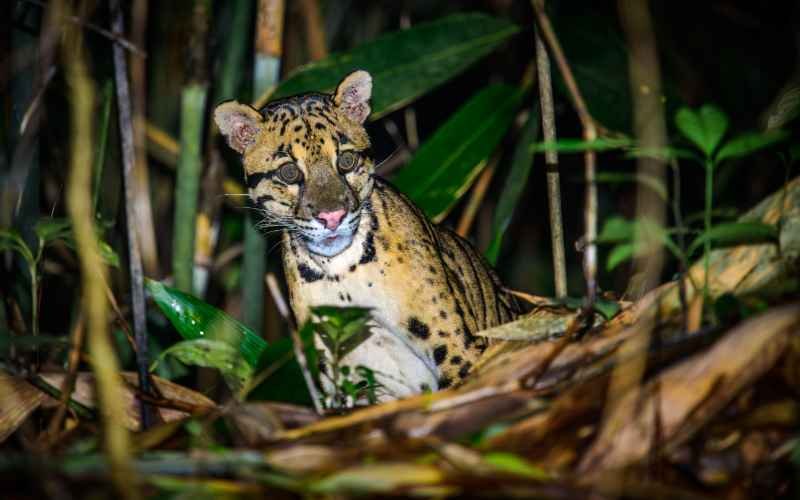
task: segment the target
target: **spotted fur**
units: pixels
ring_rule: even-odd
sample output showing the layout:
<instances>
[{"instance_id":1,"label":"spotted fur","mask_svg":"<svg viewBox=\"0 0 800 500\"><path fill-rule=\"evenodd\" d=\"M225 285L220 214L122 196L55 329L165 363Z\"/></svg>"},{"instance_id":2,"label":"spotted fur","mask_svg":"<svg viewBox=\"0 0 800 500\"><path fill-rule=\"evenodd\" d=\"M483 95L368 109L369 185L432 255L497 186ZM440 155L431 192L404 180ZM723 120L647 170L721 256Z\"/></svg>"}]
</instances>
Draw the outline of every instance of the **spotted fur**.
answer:
<instances>
[{"instance_id":1,"label":"spotted fur","mask_svg":"<svg viewBox=\"0 0 800 500\"><path fill-rule=\"evenodd\" d=\"M410 200L385 181L374 175L374 164L369 152L370 140L362 124L369 113L371 78L361 70L346 77L333 95L312 93L281 99L258 111L235 102L223 103L215 111L216 122L231 146L242 154L250 196L263 212L263 227L276 226L283 231L284 265L293 310L299 322L307 320L310 306L327 305L370 307L373 315L373 334L342 361L347 364L371 367L385 391L379 399L385 400L417 393L426 388L443 388L464 379L487 346L487 339L473 335L478 331L512 320L519 312L515 299L503 290L497 276L469 243L446 228L432 224ZM335 231L319 227L319 212L345 209L346 214ZM281 167L291 162L302 172L302 182L291 183L281 179ZM350 171L337 170L339 158L346 150L356 153L357 165ZM344 247L328 251L328 243Z\"/></svg>"}]
</instances>

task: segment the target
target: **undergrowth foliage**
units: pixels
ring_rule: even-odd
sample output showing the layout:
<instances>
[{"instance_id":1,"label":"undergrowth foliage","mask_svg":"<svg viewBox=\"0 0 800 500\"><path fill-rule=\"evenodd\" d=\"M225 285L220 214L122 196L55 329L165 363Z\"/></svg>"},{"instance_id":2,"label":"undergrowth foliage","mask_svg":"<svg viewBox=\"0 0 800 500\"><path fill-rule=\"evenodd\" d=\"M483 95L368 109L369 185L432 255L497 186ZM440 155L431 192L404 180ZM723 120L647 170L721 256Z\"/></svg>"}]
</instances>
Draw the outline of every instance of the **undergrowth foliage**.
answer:
<instances>
[{"instance_id":1,"label":"undergrowth foliage","mask_svg":"<svg viewBox=\"0 0 800 500\"><path fill-rule=\"evenodd\" d=\"M70 2L14 0L4 22L0 165L0 483L20 498L122 494L127 497L288 495L338 498L351 495L599 497L618 495L789 497L799 489L797 299L800 289L799 80L795 70L797 6L722 1L689 9L656 2L487 2L483 12L461 12L462 2L176 2L88 3L72 14ZM384 389L375 379L379 371L341 361L371 335L377 320L367 308L314 307L305 323L297 325L281 289L280 236L248 202L242 169L210 122L212 106L231 98L260 107L272 100L304 92L331 92L343 76L359 68L371 72L374 88L368 127L377 169L428 216L468 237L532 311L515 322L474 334L490 339L487 360L463 386L377 406ZM650 29L662 88L653 120L662 120L668 146L644 147L634 102L652 89L634 81ZM124 372L106 379L85 334L91 304L109 305L111 316L105 329ZM92 152L88 218L70 218L65 198L76 154ZM70 47L80 47L87 64L82 88L97 97L84 108L97 118L90 128L75 126ZM107 302L83 300L87 272L75 234L92 236L92 225L103 268L96 271ZM554 297L550 238L556 232L566 239L567 296ZM654 289L635 294L638 264L666 254ZM637 214L633 207L644 192L654 197L667 215L659 222ZM596 277L582 266L581 258L597 244L602 252ZM550 75L537 75L536 39L550 56ZM562 199L549 199L543 186L559 170ZM546 214L556 204L563 210L563 227L550 228ZM114 398L94 396L107 380L119 381ZM554 108L540 106L548 91L541 77L551 77ZM662 175L636 167L642 158L665 167ZM645 8L641 26L626 24L632 8ZM584 193L598 187L598 209L589 210ZM589 157L597 160L593 180L581 175ZM562 138L541 139L550 120ZM598 138L586 141L586 112ZM556 152L559 161L545 166L544 155ZM146 294L146 310L137 312L137 298ZM573 70L575 89L559 63ZM576 111L579 95L589 109Z\"/></svg>"}]
</instances>

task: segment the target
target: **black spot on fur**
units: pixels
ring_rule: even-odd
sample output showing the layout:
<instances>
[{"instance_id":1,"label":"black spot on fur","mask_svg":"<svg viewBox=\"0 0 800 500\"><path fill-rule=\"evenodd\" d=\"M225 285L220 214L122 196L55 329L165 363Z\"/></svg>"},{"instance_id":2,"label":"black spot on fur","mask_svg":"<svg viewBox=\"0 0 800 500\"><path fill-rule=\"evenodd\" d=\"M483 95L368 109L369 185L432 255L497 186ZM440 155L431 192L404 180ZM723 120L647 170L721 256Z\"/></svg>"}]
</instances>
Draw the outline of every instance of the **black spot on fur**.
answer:
<instances>
[{"instance_id":1,"label":"black spot on fur","mask_svg":"<svg viewBox=\"0 0 800 500\"><path fill-rule=\"evenodd\" d=\"M349 271L352 272L354 272L357 267L355 264L349 267Z\"/></svg>"},{"instance_id":2,"label":"black spot on fur","mask_svg":"<svg viewBox=\"0 0 800 500\"><path fill-rule=\"evenodd\" d=\"M450 387L452 384L452 380L448 377L442 377L439 381L439 387L440 389L444 389Z\"/></svg>"},{"instance_id":3,"label":"black spot on fur","mask_svg":"<svg viewBox=\"0 0 800 500\"><path fill-rule=\"evenodd\" d=\"M368 287L372 287L373 285L373 283L372 282L368 282Z\"/></svg>"},{"instance_id":4,"label":"black spot on fur","mask_svg":"<svg viewBox=\"0 0 800 500\"><path fill-rule=\"evenodd\" d=\"M446 338L450 336L450 334L449 333L442 330L439 330L438 332L438 336L442 338Z\"/></svg>"},{"instance_id":5,"label":"black spot on fur","mask_svg":"<svg viewBox=\"0 0 800 500\"><path fill-rule=\"evenodd\" d=\"M463 360L461 356L456 355L456 356L451 357L450 362L451 365L460 365Z\"/></svg>"},{"instance_id":6,"label":"black spot on fur","mask_svg":"<svg viewBox=\"0 0 800 500\"><path fill-rule=\"evenodd\" d=\"M294 128L294 132L298 132L303 129L302 125L296 125Z\"/></svg>"},{"instance_id":7,"label":"black spot on fur","mask_svg":"<svg viewBox=\"0 0 800 500\"><path fill-rule=\"evenodd\" d=\"M433 275L437 275L438 274L436 268L432 265L428 267L428 269Z\"/></svg>"},{"instance_id":8,"label":"black spot on fur","mask_svg":"<svg viewBox=\"0 0 800 500\"><path fill-rule=\"evenodd\" d=\"M430 336L430 329L428 325L422 322L416 317L413 316L408 319L408 328L411 333L417 337L423 340L427 340Z\"/></svg>"},{"instance_id":9,"label":"black spot on fur","mask_svg":"<svg viewBox=\"0 0 800 500\"><path fill-rule=\"evenodd\" d=\"M338 295L340 301L345 301L345 297L343 293L341 292L339 292Z\"/></svg>"},{"instance_id":10,"label":"black spot on fur","mask_svg":"<svg viewBox=\"0 0 800 500\"><path fill-rule=\"evenodd\" d=\"M439 316L443 319L447 319L448 316L447 315L446 311L442 310L439 311Z\"/></svg>"},{"instance_id":11,"label":"black spot on fur","mask_svg":"<svg viewBox=\"0 0 800 500\"><path fill-rule=\"evenodd\" d=\"M437 365L441 365L446 359L447 355L447 345L440 345L435 348L433 352L433 356L434 360Z\"/></svg>"},{"instance_id":12,"label":"black spot on fur","mask_svg":"<svg viewBox=\"0 0 800 500\"><path fill-rule=\"evenodd\" d=\"M299 263L297 267L299 273L301 277L305 282L310 283L317 281L323 278L324 276L323 274L310 268L310 267L303 263Z\"/></svg>"},{"instance_id":13,"label":"black spot on fur","mask_svg":"<svg viewBox=\"0 0 800 500\"><path fill-rule=\"evenodd\" d=\"M376 252L374 242L374 233L370 232L366 237L363 243L363 248L361 257L358 264L365 264L376 260Z\"/></svg>"},{"instance_id":14,"label":"black spot on fur","mask_svg":"<svg viewBox=\"0 0 800 500\"><path fill-rule=\"evenodd\" d=\"M458 373L461 378L462 378L466 377L470 370L472 366L470 362L466 362L465 364L461 366Z\"/></svg>"}]
</instances>

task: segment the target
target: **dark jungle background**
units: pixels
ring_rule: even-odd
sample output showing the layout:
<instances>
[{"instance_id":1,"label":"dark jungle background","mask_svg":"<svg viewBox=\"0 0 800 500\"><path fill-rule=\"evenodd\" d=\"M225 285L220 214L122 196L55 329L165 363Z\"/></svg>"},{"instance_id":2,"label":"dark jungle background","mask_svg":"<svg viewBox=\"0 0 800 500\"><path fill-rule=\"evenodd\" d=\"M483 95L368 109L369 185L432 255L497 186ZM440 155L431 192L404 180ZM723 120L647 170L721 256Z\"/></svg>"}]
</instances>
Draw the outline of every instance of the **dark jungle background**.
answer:
<instances>
[{"instance_id":1,"label":"dark jungle background","mask_svg":"<svg viewBox=\"0 0 800 500\"><path fill-rule=\"evenodd\" d=\"M118 368L135 373L138 329L146 327L149 362L160 360L154 373L219 401L230 397L232 390L212 367L217 362L163 354L171 346L190 337L164 307L169 300L190 300L173 289L195 296L206 314L224 313L270 343L288 342L289 324L262 276L268 272L283 283L277 236L258 237L243 193L244 177L238 160L211 125L210 114L217 103L233 98L246 103L308 90L327 91L356 64L375 74L374 118L367 124L379 173L394 181L432 217L464 234L489 258L508 287L538 296L555 296L551 241L534 48L535 16L530 2L521 0L444 1L291 0L284 2L185 0L165 2L8 0L0 24L0 303L0 368L9 376L29 377L40 372L90 371L93 365L86 347L70 362L70 339L76 329L87 328L81 253L84 247L69 208L69 187L81 141L76 136L76 87L91 85L88 188L84 191L108 284L102 293L112 306L106 330ZM682 257L668 250L655 282L642 285L635 263L647 255L632 243L633 226L616 235L614 223L637 221L636 196L643 187L657 193L666 208L662 225L668 240L683 251L703 232L706 215L715 225L731 222L797 175L800 102L800 4L794 1L753 2L732 0L648 2L650 27L655 40L667 146L691 153L671 155L661 178L637 178L637 135L629 56L637 34L620 21L628 1L549 1L545 7L590 112L601 128L598 146L581 143L583 128L555 60L551 61L558 142L560 181L569 297L587 294L582 264L585 189L584 150L597 150L599 243L598 284L602 298L634 300L655 285L672 280L704 253L696 248ZM706 205L708 187L701 140L690 136L676 118L682 109L696 113L710 105L726 139L752 133L758 144L714 166L712 207ZM22 454L65 449L87 433L84 429L45 443L40 435L51 421L51 410L39 410L24 425L5 434L0 450ZM295 364L250 394L253 399L310 404ZM139 325L131 283L130 231L136 232L147 297ZM135 157L129 179L125 179L124 129L129 126ZM738 242L775 236L762 228L742 230L729 238ZM131 86L121 96L115 45L127 61L121 71ZM20 496L44 494L45 486L22 487ZM789 275L784 300L796 293L796 280ZM265 12L283 14L258 24Z\"/></svg>"}]
</instances>

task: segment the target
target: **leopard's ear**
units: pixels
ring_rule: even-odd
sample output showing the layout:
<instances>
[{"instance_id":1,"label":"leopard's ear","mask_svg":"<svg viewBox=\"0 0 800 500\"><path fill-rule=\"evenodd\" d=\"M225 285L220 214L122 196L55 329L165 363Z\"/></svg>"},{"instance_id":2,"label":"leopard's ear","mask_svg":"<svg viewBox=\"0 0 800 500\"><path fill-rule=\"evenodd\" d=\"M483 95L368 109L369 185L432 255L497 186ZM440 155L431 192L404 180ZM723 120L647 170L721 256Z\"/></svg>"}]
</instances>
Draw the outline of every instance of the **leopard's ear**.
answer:
<instances>
[{"instance_id":1,"label":"leopard's ear","mask_svg":"<svg viewBox=\"0 0 800 500\"><path fill-rule=\"evenodd\" d=\"M230 147L239 153L244 154L248 148L255 144L257 136L263 123L263 118L261 114L251 106L234 101L229 101L216 106L214 113L214 119L220 131L226 139Z\"/></svg>"},{"instance_id":2,"label":"leopard's ear","mask_svg":"<svg viewBox=\"0 0 800 500\"><path fill-rule=\"evenodd\" d=\"M334 94L334 103L345 116L353 122L361 124L365 122L371 111L369 104L372 91L372 76L367 72L362 70L358 70L349 74L339 83Z\"/></svg>"}]
</instances>

